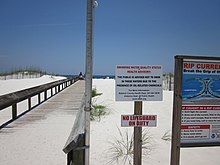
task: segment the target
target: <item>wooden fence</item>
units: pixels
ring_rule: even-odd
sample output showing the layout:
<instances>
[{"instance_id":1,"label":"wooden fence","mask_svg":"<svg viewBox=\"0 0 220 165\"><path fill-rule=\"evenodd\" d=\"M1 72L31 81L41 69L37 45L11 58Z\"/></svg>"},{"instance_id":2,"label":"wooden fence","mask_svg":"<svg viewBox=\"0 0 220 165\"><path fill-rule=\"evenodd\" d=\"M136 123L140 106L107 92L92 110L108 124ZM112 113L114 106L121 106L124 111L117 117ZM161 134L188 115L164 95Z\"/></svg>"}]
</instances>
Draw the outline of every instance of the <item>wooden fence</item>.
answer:
<instances>
[{"instance_id":1,"label":"wooden fence","mask_svg":"<svg viewBox=\"0 0 220 165\"><path fill-rule=\"evenodd\" d=\"M37 73L37 72L35 73L22 72L18 73L10 74L0 75L0 80L4 80L15 79L25 79L38 78L44 75L43 73Z\"/></svg>"},{"instance_id":2,"label":"wooden fence","mask_svg":"<svg viewBox=\"0 0 220 165\"><path fill-rule=\"evenodd\" d=\"M163 76L163 90L173 91L174 87L174 76L171 74L166 74L164 75Z\"/></svg>"}]
</instances>

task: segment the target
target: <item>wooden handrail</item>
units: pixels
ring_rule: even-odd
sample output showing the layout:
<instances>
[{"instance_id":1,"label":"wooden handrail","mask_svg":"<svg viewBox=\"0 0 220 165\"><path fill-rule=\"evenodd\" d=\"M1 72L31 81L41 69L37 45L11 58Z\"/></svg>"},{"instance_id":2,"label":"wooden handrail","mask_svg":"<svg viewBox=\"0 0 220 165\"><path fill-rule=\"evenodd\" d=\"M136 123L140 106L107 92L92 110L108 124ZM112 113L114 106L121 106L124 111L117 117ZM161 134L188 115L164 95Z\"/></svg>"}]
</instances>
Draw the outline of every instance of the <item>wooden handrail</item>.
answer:
<instances>
[{"instance_id":1,"label":"wooden handrail","mask_svg":"<svg viewBox=\"0 0 220 165\"><path fill-rule=\"evenodd\" d=\"M85 108L84 98L81 100L83 100L81 104L80 108L77 114L76 119L73 126L72 130L69 136L63 149L63 150L65 153L69 153L71 150L75 150L77 148L77 144L80 139L80 136L82 139L82 135L83 135L85 131L84 127L85 129L85 115L84 106ZM82 145L81 147L83 147Z\"/></svg>"},{"instance_id":2,"label":"wooden handrail","mask_svg":"<svg viewBox=\"0 0 220 165\"><path fill-rule=\"evenodd\" d=\"M77 78L71 79L67 79L61 80L54 82L38 86L30 88L15 92L0 96L0 111L6 108L11 106L12 108L12 119L7 121L1 125L0 124L0 129L12 122L19 117L20 117L33 108L39 105L44 101L45 101L49 98L47 94L47 91L50 90L51 92L50 98L51 97L58 93L67 87L73 84L73 82L77 81L79 79ZM22 113L21 114L17 114L17 104L22 101L23 101L26 100L28 101L28 109ZM32 103L31 98L38 95L38 103L34 106L32 108ZM41 94L44 93L44 100L41 100ZM53 94L53 88L55 88L54 92Z\"/></svg>"},{"instance_id":3,"label":"wooden handrail","mask_svg":"<svg viewBox=\"0 0 220 165\"><path fill-rule=\"evenodd\" d=\"M83 97L82 101L83 100L80 107L75 120L72 130L64 147L63 150L67 155L67 165L84 165L85 157L85 148L89 146L85 146L85 113L84 109L85 105L85 100Z\"/></svg>"},{"instance_id":4,"label":"wooden handrail","mask_svg":"<svg viewBox=\"0 0 220 165\"><path fill-rule=\"evenodd\" d=\"M0 96L0 110L1 110L8 107L13 105L30 98L43 92L53 88L60 85L68 82L72 83L73 79L64 79L66 80L61 80L54 82L38 86L26 89L16 92L15 92Z\"/></svg>"}]
</instances>

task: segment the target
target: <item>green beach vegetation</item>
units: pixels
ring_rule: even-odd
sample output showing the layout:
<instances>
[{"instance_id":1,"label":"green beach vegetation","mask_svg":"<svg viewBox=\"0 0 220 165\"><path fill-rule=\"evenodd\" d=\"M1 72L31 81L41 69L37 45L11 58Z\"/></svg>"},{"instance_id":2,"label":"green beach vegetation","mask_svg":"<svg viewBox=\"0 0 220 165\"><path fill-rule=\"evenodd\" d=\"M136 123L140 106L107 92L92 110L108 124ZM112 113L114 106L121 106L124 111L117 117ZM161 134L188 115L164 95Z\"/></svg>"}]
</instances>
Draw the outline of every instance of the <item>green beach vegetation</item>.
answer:
<instances>
[{"instance_id":1,"label":"green beach vegetation","mask_svg":"<svg viewBox=\"0 0 220 165\"><path fill-rule=\"evenodd\" d=\"M106 109L107 111L107 107L101 104L97 104L96 101L97 97L102 95L102 93L98 93L96 88L93 88L92 91L92 103L91 107L90 120L93 121L95 120L100 121L102 116L106 115L107 114Z\"/></svg>"}]
</instances>

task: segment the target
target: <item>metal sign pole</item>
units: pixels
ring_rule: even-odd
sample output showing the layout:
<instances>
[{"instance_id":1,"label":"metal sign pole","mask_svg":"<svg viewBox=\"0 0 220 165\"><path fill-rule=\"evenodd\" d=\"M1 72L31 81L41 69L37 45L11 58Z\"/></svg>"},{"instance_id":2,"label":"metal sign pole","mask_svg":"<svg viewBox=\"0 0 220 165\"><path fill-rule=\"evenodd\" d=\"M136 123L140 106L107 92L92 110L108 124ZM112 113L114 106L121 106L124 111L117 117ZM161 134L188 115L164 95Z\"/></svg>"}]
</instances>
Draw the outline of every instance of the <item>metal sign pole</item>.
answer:
<instances>
[{"instance_id":1,"label":"metal sign pole","mask_svg":"<svg viewBox=\"0 0 220 165\"><path fill-rule=\"evenodd\" d=\"M182 73L183 59L181 58L177 58L176 56L175 61L174 85L174 89L173 108L173 114L172 133L172 137L171 156L171 164L169 165L179 165L180 159L180 147L181 129L181 119L182 101Z\"/></svg>"},{"instance_id":2,"label":"metal sign pole","mask_svg":"<svg viewBox=\"0 0 220 165\"><path fill-rule=\"evenodd\" d=\"M134 127L134 155L133 162L134 160L134 165L141 165L142 161L142 127ZM135 101L134 104L134 115L142 115L142 101Z\"/></svg>"},{"instance_id":3,"label":"metal sign pole","mask_svg":"<svg viewBox=\"0 0 220 165\"><path fill-rule=\"evenodd\" d=\"M93 7L94 9L94 0L87 0L87 16L86 42L86 64L85 83L85 147L86 145L85 154L85 165L89 165L90 144L90 114L91 108L92 90L92 86L93 68L93 37L94 25L93 27L94 12Z\"/></svg>"}]
</instances>

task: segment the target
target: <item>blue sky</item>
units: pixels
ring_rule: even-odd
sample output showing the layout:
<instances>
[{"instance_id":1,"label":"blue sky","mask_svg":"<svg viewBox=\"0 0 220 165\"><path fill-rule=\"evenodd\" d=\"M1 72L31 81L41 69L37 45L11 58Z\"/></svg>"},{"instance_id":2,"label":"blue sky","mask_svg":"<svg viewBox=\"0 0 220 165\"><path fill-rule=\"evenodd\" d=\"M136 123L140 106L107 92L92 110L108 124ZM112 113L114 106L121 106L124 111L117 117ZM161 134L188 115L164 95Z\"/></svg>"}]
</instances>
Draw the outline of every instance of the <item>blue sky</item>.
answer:
<instances>
[{"instance_id":1,"label":"blue sky","mask_svg":"<svg viewBox=\"0 0 220 165\"><path fill-rule=\"evenodd\" d=\"M114 69L116 65L163 65L164 72L173 72L174 64L174 56L178 54L200 55L215 56L220 57L220 0L214 0L143 0L98 0L99 5L96 11L94 42L94 74L114 74ZM0 71L9 71L12 69L30 67L36 67L51 73L68 74L77 74L85 69L86 14L86 0L0 0Z\"/></svg>"}]
</instances>

